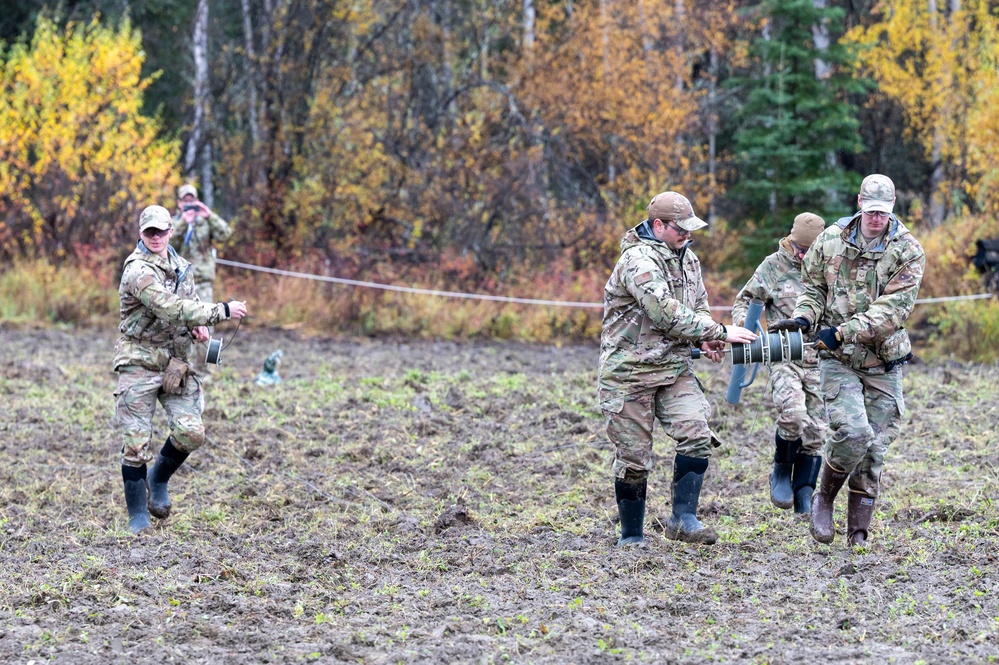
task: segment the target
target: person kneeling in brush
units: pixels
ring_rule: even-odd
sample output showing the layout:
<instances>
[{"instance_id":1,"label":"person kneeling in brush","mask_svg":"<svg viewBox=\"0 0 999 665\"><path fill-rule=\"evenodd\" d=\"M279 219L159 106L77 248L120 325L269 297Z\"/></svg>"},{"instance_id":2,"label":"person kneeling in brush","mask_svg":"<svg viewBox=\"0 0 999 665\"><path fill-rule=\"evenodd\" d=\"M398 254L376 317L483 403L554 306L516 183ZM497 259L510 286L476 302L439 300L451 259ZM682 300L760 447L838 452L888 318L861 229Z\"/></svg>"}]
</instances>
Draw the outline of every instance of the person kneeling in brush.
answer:
<instances>
[{"instance_id":1,"label":"person kneeling in brush","mask_svg":"<svg viewBox=\"0 0 999 665\"><path fill-rule=\"evenodd\" d=\"M622 253L604 289L604 311L597 396L607 421L607 436L615 448L613 471L622 532L618 545L642 543L648 473L653 469L652 434L655 419L676 443L673 482L673 509L665 530L671 539L710 544L717 540L716 532L696 519L696 508L712 448L721 442L707 424L711 409L692 370L691 345L698 345L713 362L721 362L724 342L752 342L756 334L740 326L725 326L711 319L699 261L689 247L691 233L707 225L694 215L689 199L673 191L656 195L648 206L648 218L625 234L621 242Z\"/></svg>"},{"instance_id":2,"label":"person kneeling in brush","mask_svg":"<svg viewBox=\"0 0 999 665\"><path fill-rule=\"evenodd\" d=\"M113 369L119 376L116 392L116 427L122 439L121 468L130 529L135 535L151 528L149 513L161 519L169 516L171 505L167 491L168 480L189 454L201 446L205 438L202 416L204 401L200 381L186 361L194 341L205 342L208 338L208 326L230 318L239 319L247 314L246 302L204 303L199 300L189 262L178 255L169 243L173 228L169 212L160 205L145 207L139 218L139 238L136 248L125 261L119 290L121 322L114 352ZM154 458L150 450L153 414L158 400L169 417L170 434L147 475L147 463Z\"/></svg>"}]
</instances>

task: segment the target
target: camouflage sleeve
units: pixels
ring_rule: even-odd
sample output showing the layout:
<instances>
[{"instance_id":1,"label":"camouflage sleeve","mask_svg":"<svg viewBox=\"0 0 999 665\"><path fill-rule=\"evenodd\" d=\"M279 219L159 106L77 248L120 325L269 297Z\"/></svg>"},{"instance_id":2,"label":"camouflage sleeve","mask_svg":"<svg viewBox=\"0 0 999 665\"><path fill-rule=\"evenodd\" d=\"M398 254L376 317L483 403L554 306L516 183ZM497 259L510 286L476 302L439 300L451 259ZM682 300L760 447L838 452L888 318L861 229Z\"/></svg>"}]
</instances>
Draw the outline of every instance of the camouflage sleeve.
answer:
<instances>
[{"instance_id":1,"label":"camouflage sleeve","mask_svg":"<svg viewBox=\"0 0 999 665\"><path fill-rule=\"evenodd\" d=\"M695 302L694 311L704 317L711 318L710 311L710 305L706 289L700 271L698 263L698 268L696 276L695 297Z\"/></svg>"},{"instance_id":2,"label":"camouflage sleeve","mask_svg":"<svg viewBox=\"0 0 999 665\"><path fill-rule=\"evenodd\" d=\"M825 275L826 260L820 235L820 239L815 241L803 258L801 272L803 290L797 299L793 313L791 318L805 318L813 327L821 320L827 300L828 286Z\"/></svg>"},{"instance_id":3,"label":"camouflage sleeve","mask_svg":"<svg viewBox=\"0 0 999 665\"><path fill-rule=\"evenodd\" d=\"M873 344L878 338L882 339L900 328L911 313L915 303L925 266L925 255L917 242L913 241L914 247L910 247L900 256L895 270L879 297L872 302L865 312L855 314L839 326L845 342L865 344Z\"/></svg>"},{"instance_id":4,"label":"camouflage sleeve","mask_svg":"<svg viewBox=\"0 0 999 665\"><path fill-rule=\"evenodd\" d=\"M179 250L182 246L187 227L187 222L179 215L172 218L172 222L174 227L174 232L170 240L170 244L176 249Z\"/></svg>"},{"instance_id":5,"label":"camouflage sleeve","mask_svg":"<svg viewBox=\"0 0 999 665\"><path fill-rule=\"evenodd\" d=\"M123 287L134 296L159 319L190 327L213 325L226 318L223 305L202 303L197 300L182 298L164 287L152 273L138 269L123 277Z\"/></svg>"},{"instance_id":6,"label":"camouflage sleeve","mask_svg":"<svg viewBox=\"0 0 999 665\"><path fill-rule=\"evenodd\" d=\"M214 212L209 216L208 221L210 226L211 236L214 241L221 243L226 241L232 236L232 228L230 224L220 216Z\"/></svg>"},{"instance_id":7,"label":"camouflage sleeve","mask_svg":"<svg viewBox=\"0 0 999 665\"><path fill-rule=\"evenodd\" d=\"M625 286L657 328L673 338L687 341L698 342L725 338L725 328L706 315L688 307L674 297L666 276L655 262L644 257L640 257L627 267L623 273ZM704 291L703 280L699 285L699 290ZM707 296L704 292L704 301L706 310ZM700 306L700 296L698 296L698 306Z\"/></svg>"},{"instance_id":8,"label":"camouflage sleeve","mask_svg":"<svg viewBox=\"0 0 999 665\"><path fill-rule=\"evenodd\" d=\"M766 302L770 300L770 294L773 289L772 279L774 276L773 271L768 269L770 258L769 256L756 270L751 278L738 293L734 301L731 314L733 325L744 326L750 301L755 298Z\"/></svg>"}]
</instances>

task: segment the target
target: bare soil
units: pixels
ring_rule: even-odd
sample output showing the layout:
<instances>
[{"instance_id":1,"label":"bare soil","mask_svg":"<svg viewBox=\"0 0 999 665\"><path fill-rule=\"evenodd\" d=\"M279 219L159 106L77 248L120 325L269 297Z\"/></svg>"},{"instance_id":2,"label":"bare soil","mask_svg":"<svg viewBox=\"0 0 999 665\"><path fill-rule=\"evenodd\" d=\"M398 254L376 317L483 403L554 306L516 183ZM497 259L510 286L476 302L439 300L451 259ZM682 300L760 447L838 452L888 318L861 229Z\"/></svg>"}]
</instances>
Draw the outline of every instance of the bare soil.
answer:
<instances>
[{"instance_id":1,"label":"bare soil","mask_svg":"<svg viewBox=\"0 0 999 665\"><path fill-rule=\"evenodd\" d=\"M669 511L670 441L657 439L658 464L650 483L646 545L618 550L610 458L595 398L596 346L552 347L508 343L322 339L276 330L240 330L206 396L209 441L171 481L174 514L142 538L128 534L112 417L115 376L108 370L114 338L104 331L0 330L0 661L73 663L136 662L590 663L623 662L988 662L999 657L999 495L997 367L955 363L906 367L907 407L902 435L890 451L869 547L851 552L841 532L830 547L813 542L805 521L768 504L767 481L774 422L761 375L736 407L723 403L728 367L698 366L716 407L714 424L726 441L711 463L699 512L721 535L716 546L691 546L663 539L661 525ZM266 354L283 348L282 384L265 389L252 384ZM167 423L159 411L154 424L157 445L168 435ZM845 517L842 496L835 516L840 527Z\"/></svg>"}]
</instances>

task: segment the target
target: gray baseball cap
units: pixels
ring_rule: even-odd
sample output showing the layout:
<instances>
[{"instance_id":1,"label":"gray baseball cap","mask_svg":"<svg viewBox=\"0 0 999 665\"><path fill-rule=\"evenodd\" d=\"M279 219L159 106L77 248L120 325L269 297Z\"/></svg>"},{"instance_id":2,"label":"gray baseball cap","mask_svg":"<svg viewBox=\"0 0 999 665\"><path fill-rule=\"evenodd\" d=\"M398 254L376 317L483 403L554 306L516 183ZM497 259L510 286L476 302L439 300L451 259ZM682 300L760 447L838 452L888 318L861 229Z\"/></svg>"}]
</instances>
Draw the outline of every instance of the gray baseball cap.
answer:
<instances>
[{"instance_id":1,"label":"gray baseball cap","mask_svg":"<svg viewBox=\"0 0 999 665\"><path fill-rule=\"evenodd\" d=\"M170 228L172 224L170 213L164 207L157 205L152 205L147 207L141 212L139 220L139 227L140 233L148 228L153 228L163 230Z\"/></svg>"},{"instance_id":2,"label":"gray baseball cap","mask_svg":"<svg viewBox=\"0 0 999 665\"><path fill-rule=\"evenodd\" d=\"M862 182L860 190L860 206L862 211L867 213L876 212L883 212L892 213L895 200L895 188L891 179L884 175L878 174L867 175Z\"/></svg>"}]
</instances>

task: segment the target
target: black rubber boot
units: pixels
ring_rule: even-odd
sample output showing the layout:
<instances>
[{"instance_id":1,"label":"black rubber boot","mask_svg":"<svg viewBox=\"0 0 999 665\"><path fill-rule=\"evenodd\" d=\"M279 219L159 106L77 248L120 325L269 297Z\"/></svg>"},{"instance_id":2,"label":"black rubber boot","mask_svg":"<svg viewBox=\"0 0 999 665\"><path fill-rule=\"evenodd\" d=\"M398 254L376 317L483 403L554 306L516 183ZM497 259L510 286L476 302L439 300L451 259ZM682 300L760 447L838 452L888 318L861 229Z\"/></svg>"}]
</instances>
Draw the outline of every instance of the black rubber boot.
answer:
<instances>
[{"instance_id":1,"label":"black rubber boot","mask_svg":"<svg viewBox=\"0 0 999 665\"><path fill-rule=\"evenodd\" d=\"M792 475L792 486L794 494L794 512L800 514L810 514L813 495L822 461L821 456L806 454L798 451L795 460Z\"/></svg>"},{"instance_id":2,"label":"black rubber boot","mask_svg":"<svg viewBox=\"0 0 999 665\"><path fill-rule=\"evenodd\" d=\"M139 534L152 528L147 507L147 497L146 466L136 467L122 464L121 470L124 486L124 491L129 517L129 527L133 534Z\"/></svg>"},{"instance_id":3,"label":"black rubber boot","mask_svg":"<svg viewBox=\"0 0 999 665\"><path fill-rule=\"evenodd\" d=\"M875 500L867 495L852 491L848 492L847 537L849 546L860 546L865 545L868 537L869 529L875 506Z\"/></svg>"},{"instance_id":4,"label":"black rubber boot","mask_svg":"<svg viewBox=\"0 0 999 665\"><path fill-rule=\"evenodd\" d=\"M615 480L615 491L621 526L621 536L618 542L618 546L643 543L644 539L643 530L646 502L647 480L643 480L636 484L627 483L621 480Z\"/></svg>"},{"instance_id":5,"label":"black rubber boot","mask_svg":"<svg viewBox=\"0 0 999 665\"><path fill-rule=\"evenodd\" d=\"M794 493L792 487L792 473L794 461L798 450L802 442L800 438L788 441L775 432L775 446L773 471L770 476L770 497L772 502L776 507L784 509L791 508L794 503Z\"/></svg>"},{"instance_id":6,"label":"black rubber boot","mask_svg":"<svg viewBox=\"0 0 999 665\"><path fill-rule=\"evenodd\" d=\"M171 504L168 494L168 481L175 471L181 466L189 454L177 450L172 443L172 437L168 437L158 456L154 465L149 471L148 478L149 493L148 510L154 516L161 519L168 517L171 511Z\"/></svg>"},{"instance_id":7,"label":"black rubber boot","mask_svg":"<svg viewBox=\"0 0 999 665\"><path fill-rule=\"evenodd\" d=\"M694 543L713 544L717 539L717 534L713 529L702 524L696 517L696 512L704 476L709 463L708 458L696 458L677 454L675 459L673 485L673 508L671 517L667 521L665 533L671 539Z\"/></svg>"}]
</instances>

